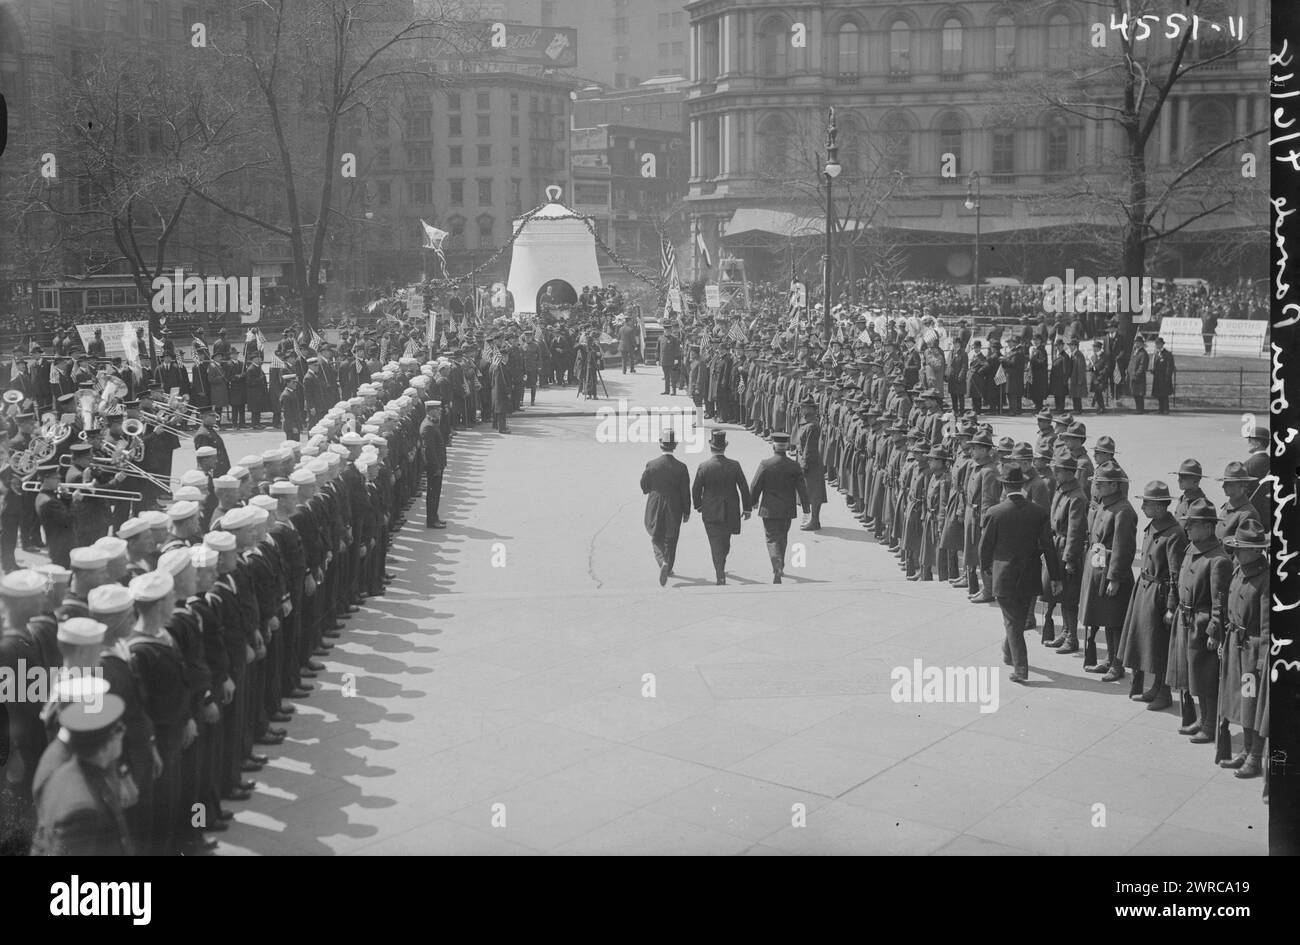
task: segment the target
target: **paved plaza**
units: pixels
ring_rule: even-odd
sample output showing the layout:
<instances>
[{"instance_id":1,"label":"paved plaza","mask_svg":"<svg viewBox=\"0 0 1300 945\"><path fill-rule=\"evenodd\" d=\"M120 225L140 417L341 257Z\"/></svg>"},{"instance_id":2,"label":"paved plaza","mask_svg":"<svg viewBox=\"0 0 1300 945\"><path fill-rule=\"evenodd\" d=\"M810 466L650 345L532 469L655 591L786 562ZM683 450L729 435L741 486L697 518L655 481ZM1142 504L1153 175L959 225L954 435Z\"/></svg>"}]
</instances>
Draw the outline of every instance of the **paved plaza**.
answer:
<instances>
[{"instance_id":1,"label":"paved plaza","mask_svg":"<svg viewBox=\"0 0 1300 945\"><path fill-rule=\"evenodd\" d=\"M819 533L791 532L792 563L783 586L773 586L758 518L734 540L727 587L715 587L704 530L695 514L683 531L674 577L661 589L642 518L641 472L657 445L598 442L596 409L618 401L687 407L686 396L662 397L657 369L632 376L606 371L610 400L584 401L570 387L539 392L539 405L512 418L513 436L498 436L485 424L455 437L441 507L447 531L426 531L422 499L412 506L389 560L399 579L353 617L264 771L251 801L232 804L236 821L220 837L222 854L612 853L619 854L1266 854L1267 816L1259 780L1241 781L1212 764L1213 747L1188 743L1174 709L1156 714L1127 698L1129 680L1109 685L1082 671L1081 654L1060 656L1029 634L1030 685L1009 684L1000 657L1002 622L997 606L974 606L946 583L907 583L894 557L873 541L833 492ZM1113 435L1120 462L1138 488L1195 455L1211 476L1245 453L1240 415L1085 415L1090 436ZM926 666L983 667L997 676L995 712L976 704L896 702L891 670ZM770 446L733 426L729 451L751 477ZM1033 418L990 418L996 434L1032 441ZM232 460L280 437L262 433L227 435ZM708 450L677 454L693 471ZM1217 483L1206 481L1211 500L1223 501Z\"/></svg>"}]
</instances>

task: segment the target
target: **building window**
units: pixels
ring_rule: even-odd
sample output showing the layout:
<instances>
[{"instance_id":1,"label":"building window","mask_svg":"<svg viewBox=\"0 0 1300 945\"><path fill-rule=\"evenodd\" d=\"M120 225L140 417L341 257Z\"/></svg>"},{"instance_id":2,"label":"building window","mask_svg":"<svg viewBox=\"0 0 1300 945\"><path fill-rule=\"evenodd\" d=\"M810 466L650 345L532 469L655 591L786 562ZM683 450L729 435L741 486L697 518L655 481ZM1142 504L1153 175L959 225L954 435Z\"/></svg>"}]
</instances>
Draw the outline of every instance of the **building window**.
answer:
<instances>
[{"instance_id":1,"label":"building window","mask_svg":"<svg viewBox=\"0 0 1300 945\"><path fill-rule=\"evenodd\" d=\"M1015 173L1015 161L1014 157L1015 141L1014 132L1009 130L998 130L993 133L992 140L992 167L993 179L995 183L1010 183Z\"/></svg>"},{"instance_id":2,"label":"building window","mask_svg":"<svg viewBox=\"0 0 1300 945\"><path fill-rule=\"evenodd\" d=\"M433 186L432 182L426 181L414 181L410 183L410 202L415 205L426 206L432 204L432 190Z\"/></svg>"},{"instance_id":3,"label":"building window","mask_svg":"<svg viewBox=\"0 0 1300 945\"><path fill-rule=\"evenodd\" d=\"M376 166L380 169L389 169L391 161L390 149L387 147L376 148Z\"/></svg>"},{"instance_id":4,"label":"building window","mask_svg":"<svg viewBox=\"0 0 1300 945\"><path fill-rule=\"evenodd\" d=\"M669 13L659 13L657 19L659 30L665 30L670 28L671 19Z\"/></svg>"},{"instance_id":5,"label":"building window","mask_svg":"<svg viewBox=\"0 0 1300 945\"><path fill-rule=\"evenodd\" d=\"M517 211L521 210L522 200L522 181L519 179L511 179L511 201L513 208Z\"/></svg>"},{"instance_id":6,"label":"building window","mask_svg":"<svg viewBox=\"0 0 1300 945\"><path fill-rule=\"evenodd\" d=\"M892 115L880 125L884 142L884 164L891 171L907 172L910 168L911 148L911 126L903 115Z\"/></svg>"},{"instance_id":7,"label":"building window","mask_svg":"<svg viewBox=\"0 0 1300 945\"><path fill-rule=\"evenodd\" d=\"M1047 137L1046 170L1050 173L1061 173L1069 170L1069 130L1065 122L1058 118L1051 121L1047 127Z\"/></svg>"},{"instance_id":8,"label":"building window","mask_svg":"<svg viewBox=\"0 0 1300 945\"><path fill-rule=\"evenodd\" d=\"M489 114L478 114L476 117L477 131L477 135L481 137L488 137L491 133L491 123Z\"/></svg>"},{"instance_id":9,"label":"building window","mask_svg":"<svg viewBox=\"0 0 1300 945\"><path fill-rule=\"evenodd\" d=\"M491 249L494 245L494 218L485 214L478 217L478 245L480 249Z\"/></svg>"},{"instance_id":10,"label":"building window","mask_svg":"<svg viewBox=\"0 0 1300 945\"><path fill-rule=\"evenodd\" d=\"M405 130L404 137L409 138L425 138L431 135L431 119L428 113L406 115L405 122Z\"/></svg>"},{"instance_id":11,"label":"building window","mask_svg":"<svg viewBox=\"0 0 1300 945\"><path fill-rule=\"evenodd\" d=\"M795 145L793 132L788 121L781 115L770 115L758 125L757 139L759 168L760 173L773 176L782 177L790 170L790 158Z\"/></svg>"},{"instance_id":12,"label":"building window","mask_svg":"<svg viewBox=\"0 0 1300 945\"><path fill-rule=\"evenodd\" d=\"M942 156L948 154L953 154L955 161L953 167L957 173L961 173L962 159L962 120L956 115L945 115L939 123L939 150L941 157L941 161L947 162ZM952 182L956 178L940 178L946 182Z\"/></svg>"},{"instance_id":13,"label":"building window","mask_svg":"<svg viewBox=\"0 0 1300 945\"><path fill-rule=\"evenodd\" d=\"M461 126L461 116L457 114L448 115L449 131L449 136L461 136L462 131Z\"/></svg>"},{"instance_id":14,"label":"building window","mask_svg":"<svg viewBox=\"0 0 1300 945\"><path fill-rule=\"evenodd\" d=\"M419 167L427 167L432 165L432 149L428 146L408 146L406 149L406 162L408 166Z\"/></svg>"},{"instance_id":15,"label":"building window","mask_svg":"<svg viewBox=\"0 0 1300 945\"><path fill-rule=\"evenodd\" d=\"M764 23L760 37L760 74L764 76L782 76L788 72L787 46L790 38L784 21L776 18L770 18ZM706 72L708 62L706 58Z\"/></svg>"},{"instance_id":16,"label":"building window","mask_svg":"<svg viewBox=\"0 0 1300 945\"><path fill-rule=\"evenodd\" d=\"M489 206L493 204L492 187L493 181L490 179L481 178L477 180L477 196L479 206Z\"/></svg>"},{"instance_id":17,"label":"building window","mask_svg":"<svg viewBox=\"0 0 1300 945\"><path fill-rule=\"evenodd\" d=\"M455 179L449 180L450 204L454 206L462 206L464 201L464 184L463 180Z\"/></svg>"},{"instance_id":18,"label":"building window","mask_svg":"<svg viewBox=\"0 0 1300 945\"><path fill-rule=\"evenodd\" d=\"M476 95L476 105L477 109L482 110L490 109L491 105L489 92L478 92Z\"/></svg>"},{"instance_id":19,"label":"building window","mask_svg":"<svg viewBox=\"0 0 1300 945\"><path fill-rule=\"evenodd\" d=\"M511 92L510 95L510 109L513 111L518 111L519 107L519 94Z\"/></svg>"},{"instance_id":20,"label":"building window","mask_svg":"<svg viewBox=\"0 0 1300 945\"><path fill-rule=\"evenodd\" d=\"M518 115L510 115L510 135L517 137L520 133L520 124Z\"/></svg>"},{"instance_id":21,"label":"building window","mask_svg":"<svg viewBox=\"0 0 1300 945\"><path fill-rule=\"evenodd\" d=\"M855 23L847 22L839 27L837 56L838 72L842 75L855 75L859 73L859 45L860 33Z\"/></svg>"},{"instance_id":22,"label":"building window","mask_svg":"<svg viewBox=\"0 0 1300 945\"><path fill-rule=\"evenodd\" d=\"M941 68L942 72L950 74L961 73L962 67L963 28L961 21L953 16L944 22L942 29L942 53Z\"/></svg>"},{"instance_id":23,"label":"building window","mask_svg":"<svg viewBox=\"0 0 1300 945\"><path fill-rule=\"evenodd\" d=\"M511 151L511 165L514 167L520 167L520 148L517 146L512 146Z\"/></svg>"},{"instance_id":24,"label":"building window","mask_svg":"<svg viewBox=\"0 0 1300 945\"><path fill-rule=\"evenodd\" d=\"M1070 43L1070 21L1064 14L1057 13L1050 18L1048 28L1048 68L1053 69L1062 67L1069 61Z\"/></svg>"},{"instance_id":25,"label":"building window","mask_svg":"<svg viewBox=\"0 0 1300 945\"><path fill-rule=\"evenodd\" d=\"M477 162L478 166L487 166L491 164L491 145L477 145Z\"/></svg>"},{"instance_id":26,"label":"building window","mask_svg":"<svg viewBox=\"0 0 1300 945\"><path fill-rule=\"evenodd\" d=\"M459 112L461 109L461 101L459 93L447 93L448 109L449 112Z\"/></svg>"},{"instance_id":27,"label":"building window","mask_svg":"<svg viewBox=\"0 0 1300 945\"><path fill-rule=\"evenodd\" d=\"M463 160L463 150L462 146L449 146L449 166L456 167L462 166Z\"/></svg>"},{"instance_id":28,"label":"building window","mask_svg":"<svg viewBox=\"0 0 1300 945\"><path fill-rule=\"evenodd\" d=\"M1000 71L1012 71L1015 67L1016 26L1013 19L1008 16L1001 16L997 21L995 27L995 68Z\"/></svg>"},{"instance_id":29,"label":"building window","mask_svg":"<svg viewBox=\"0 0 1300 945\"><path fill-rule=\"evenodd\" d=\"M465 219L458 215L454 215L447 220L447 230L449 235L444 242L449 248L458 249L464 249L464 237Z\"/></svg>"},{"instance_id":30,"label":"building window","mask_svg":"<svg viewBox=\"0 0 1300 945\"><path fill-rule=\"evenodd\" d=\"M387 181L381 181L377 183L377 202L379 206L391 206L391 182Z\"/></svg>"},{"instance_id":31,"label":"building window","mask_svg":"<svg viewBox=\"0 0 1300 945\"><path fill-rule=\"evenodd\" d=\"M910 57L910 28L905 20L896 20L890 28L890 72L897 74L907 74L911 72Z\"/></svg>"},{"instance_id":32,"label":"building window","mask_svg":"<svg viewBox=\"0 0 1300 945\"><path fill-rule=\"evenodd\" d=\"M674 58L681 58L684 54L684 43L679 41L671 43L671 53Z\"/></svg>"}]
</instances>

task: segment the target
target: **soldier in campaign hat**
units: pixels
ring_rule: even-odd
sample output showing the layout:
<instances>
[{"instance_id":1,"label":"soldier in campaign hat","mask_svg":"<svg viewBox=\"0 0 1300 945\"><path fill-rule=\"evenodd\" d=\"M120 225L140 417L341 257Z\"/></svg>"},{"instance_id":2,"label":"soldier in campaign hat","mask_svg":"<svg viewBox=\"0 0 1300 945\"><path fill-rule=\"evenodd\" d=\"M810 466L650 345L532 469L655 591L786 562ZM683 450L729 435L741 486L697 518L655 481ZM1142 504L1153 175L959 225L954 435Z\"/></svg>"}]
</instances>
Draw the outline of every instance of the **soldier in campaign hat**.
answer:
<instances>
[{"instance_id":1,"label":"soldier in campaign hat","mask_svg":"<svg viewBox=\"0 0 1300 945\"><path fill-rule=\"evenodd\" d=\"M1219 639L1218 654L1220 661L1218 712L1220 720L1217 757L1221 767L1234 769L1237 778L1251 778L1261 775L1265 734L1261 734L1261 723L1266 723L1268 709L1266 685L1269 674L1269 578L1266 555L1270 539L1263 525L1249 519L1223 542L1233 556L1235 565L1227 595L1222 635ZM1243 728L1242 751L1231 755L1230 723Z\"/></svg>"}]
</instances>

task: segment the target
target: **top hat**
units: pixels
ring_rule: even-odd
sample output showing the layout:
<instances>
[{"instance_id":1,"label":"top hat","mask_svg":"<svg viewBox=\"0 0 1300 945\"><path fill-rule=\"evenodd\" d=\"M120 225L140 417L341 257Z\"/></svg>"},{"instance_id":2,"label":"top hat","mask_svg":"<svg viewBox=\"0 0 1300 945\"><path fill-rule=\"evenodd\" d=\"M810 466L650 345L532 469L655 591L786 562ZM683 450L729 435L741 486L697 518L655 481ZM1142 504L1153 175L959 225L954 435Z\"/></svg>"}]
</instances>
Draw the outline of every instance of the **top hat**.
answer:
<instances>
[{"instance_id":1,"label":"top hat","mask_svg":"<svg viewBox=\"0 0 1300 945\"><path fill-rule=\"evenodd\" d=\"M713 429L710 433L710 448L715 451L724 451L727 445L726 432L721 429Z\"/></svg>"}]
</instances>

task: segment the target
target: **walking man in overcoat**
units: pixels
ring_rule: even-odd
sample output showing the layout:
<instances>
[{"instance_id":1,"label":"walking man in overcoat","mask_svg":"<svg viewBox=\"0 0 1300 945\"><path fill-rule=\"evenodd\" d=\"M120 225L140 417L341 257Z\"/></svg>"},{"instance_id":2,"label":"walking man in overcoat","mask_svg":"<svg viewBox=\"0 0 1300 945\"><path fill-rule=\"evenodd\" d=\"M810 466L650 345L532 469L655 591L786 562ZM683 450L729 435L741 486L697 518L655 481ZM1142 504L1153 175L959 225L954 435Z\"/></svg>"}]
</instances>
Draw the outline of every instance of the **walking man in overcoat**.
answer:
<instances>
[{"instance_id":1,"label":"walking man in overcoat","mask_svg":"<svg viewBox=\"0 0 1300 945\"><path fill-rule=\"evenodd\" d=\"M752 505L750 490L739 462L725 456L726 436L724 430L713 430L710 437L711 456L697 467L691 493L694 507L701 517L708 537L717 585L725 585L726 561L730 550L731 536L741 533L741 519L747 520L751 517Z\"/></svg>"},{"instance_id":2,"label":"walking man in overcoat","mask_svg":"<svg viewBox=\"0 0 1300 945\"><path fill-rule=\"evenodd\" d=\"M658 565L660 586L665 586L668 578L672 574L681 525L689 520L691 508L691 485L687 467L672 455L678 444L675 432L667 428L660 435L661 456L646 464L640 483L643 494L648 496L645 509L645 527L651 538L655 558Z\"/></svg>"},{"instance_id":3,"label":"walking man in overcoat","mask_svg":"<svg viewBox=\"0 0 1300 945\"><path fill-rule=\"evenodd\" d=\"M773 570L773 584L781 584L784 571L784 559L790 525L797 513L796 498L805 515L810 514L808 495L803 473L798 464L786 456L789 443L789 434L774 431L771 438L774 455L762 461L750 486L751 498L764 522L766 543Z\"/></svg>"}]
</instances>

